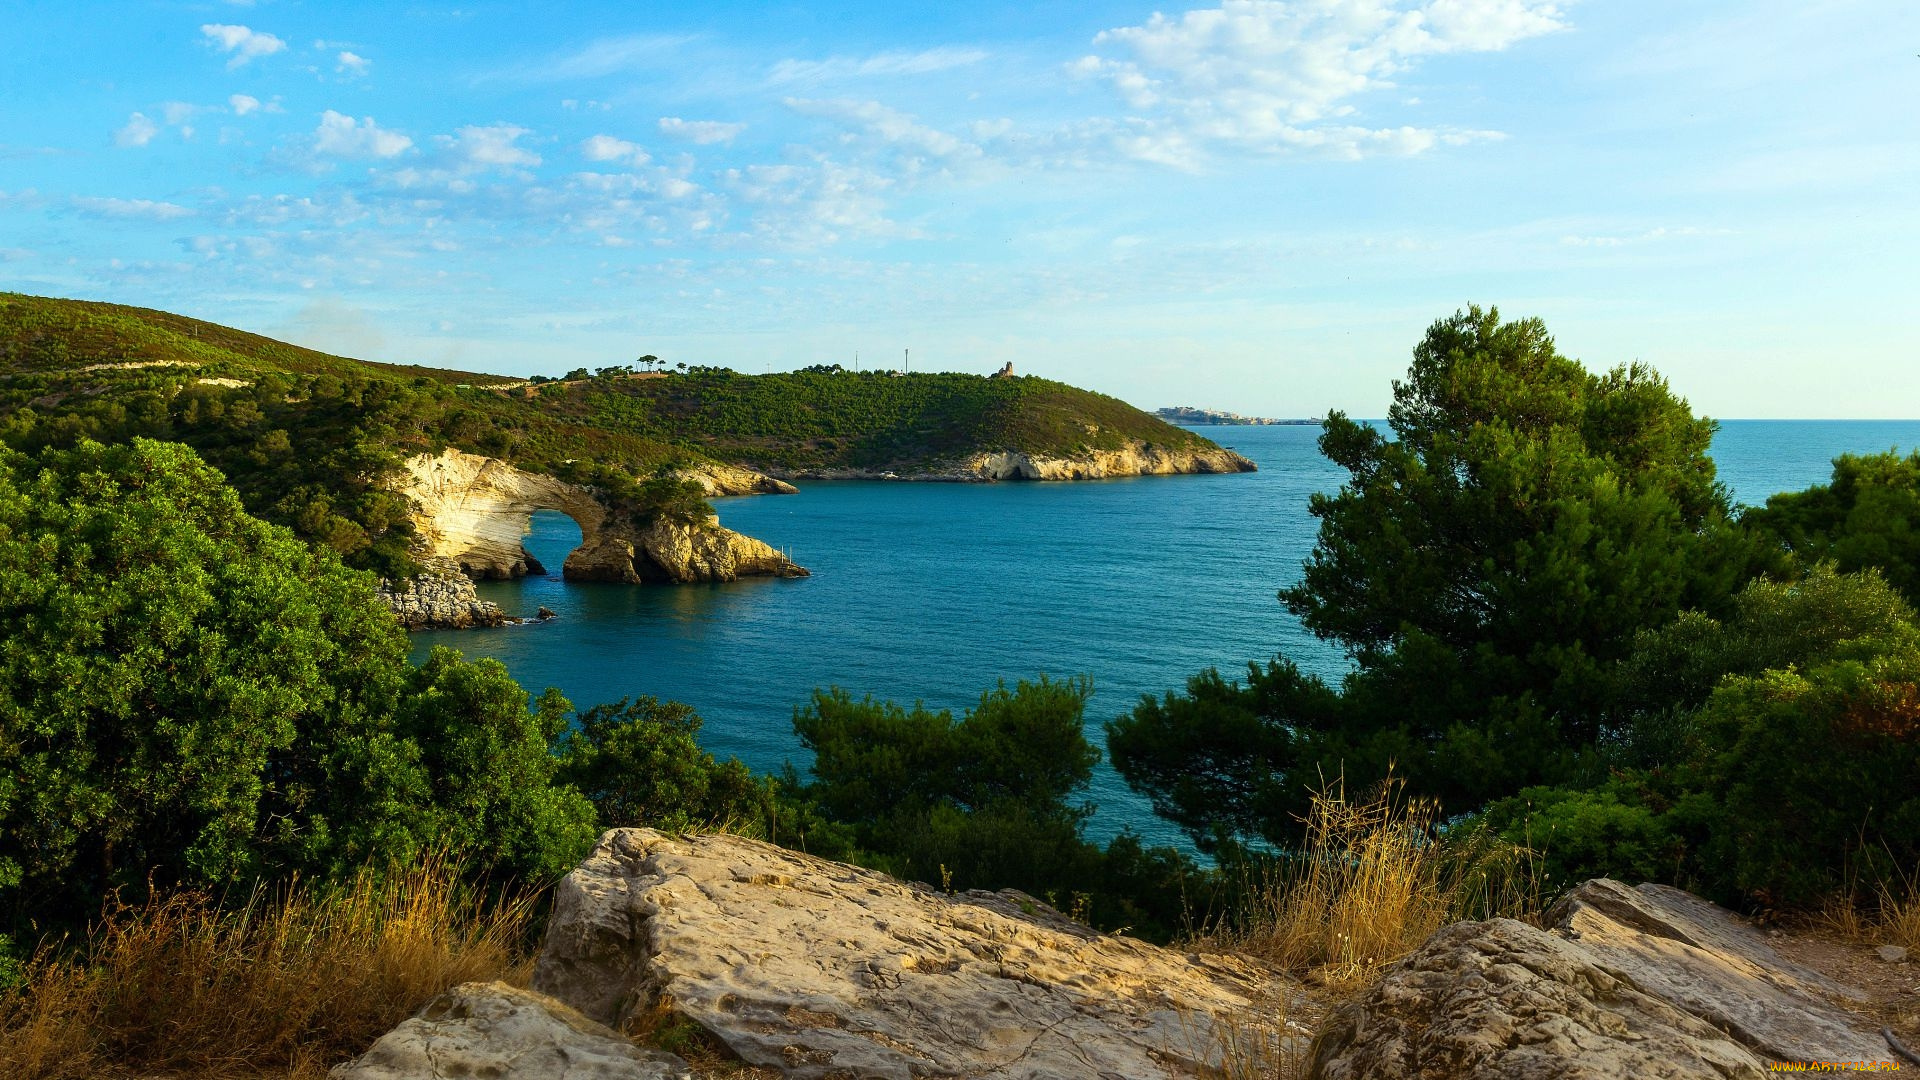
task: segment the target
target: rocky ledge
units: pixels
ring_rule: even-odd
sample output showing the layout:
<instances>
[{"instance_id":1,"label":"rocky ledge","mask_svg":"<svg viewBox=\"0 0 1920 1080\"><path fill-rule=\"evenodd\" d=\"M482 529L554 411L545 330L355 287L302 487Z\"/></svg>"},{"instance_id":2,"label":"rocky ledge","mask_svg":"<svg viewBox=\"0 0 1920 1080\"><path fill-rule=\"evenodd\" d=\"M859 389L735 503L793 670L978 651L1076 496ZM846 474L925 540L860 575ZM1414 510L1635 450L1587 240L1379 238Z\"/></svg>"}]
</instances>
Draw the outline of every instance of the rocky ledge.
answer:
<instances>
[{"instance_id":1,"label":"rocky ledge","mask_svg":"<svg viewBox=\"0 0 1920 1080\"><path fill-rule=\"evenodd\" d=\"M1734 914L1674 888L1594 880L1577 887L1536 926L1504 918L1443 928L1361 996L1335 1008L1314 1038L1290 1019L1318 1010L1285 975L1239 958L1179 952L1089 930L1018 891L950 893L728 835L672 837L641 828L609 831L588 858L560 883L530 990L470 983L440 996L332 1079L656 1080L687 1076L685 1062L634 1041L662 1030L704 1041L759 1072L802 1080L957 1078L1127 1080L1253 1075L1260 1066L1303 1059L1309 1080L1763 1080L1777 1063L1847 1063L1870 1072L1920 1066L1920 1057L1854 1009L1865 995L1789 960Z\"/></svg>"},{"instance_id":2,"label":"rocky ledge","mask_svg":"<svg viewBox=\"0 0 1920 1080\"><path fill-rule=\"evenodd\" d=\"M1226 448L1175 448L1135 440L1116 450L1093 450L1069 457L1052 457L1016 451L981 453L955 461L939 462L922 467L900 466L894 469L813 469L783 473L792 479L874 479L963 482L1087 480L1152 475L1236 473L1257 471L1256 463Z\"/></svg>"},{"instance_id":3,"label":"rocky ledge","mask_svg":"<svg viewBox=\"0 0 1920 1080\"><path fill-rule=\"evenodd\" d=\"M607 833L585 862L561 881L531 993L470 983L381 1039L366 1056L333 1072L334 1080L482 1076L531 1080L557 1060L614 1061L611 1032L643 1033L666 1024L693 1025L746 1064L799 1080L992 1076L1006 1080L1147 1080L1214 1075L1248 1029L1305 1049L1306 1031L1270 1020L1298 987L1270 970L1230 957L1186 954L1092 931L1018 891L950 894L749 840L716 835L673 838L642 828ZM566 1072L571 1077L674 1075L658 1057L605 1072ZM582 1045L573 1058L555 1058L553 1040L564 1037Z\"/></svg>"},{"instance_id":4,"label":"rocky ledge","mask_svg":"<svg viewBox=\"0 0 1920 1080\"><path fill-rule=\"evenodd\" d=\"M1313 1049L1312 1080L1438 1080L1460 1076L1504 1080L1668 1078L1675 1080L1762 1080L1773 1063L1900 1063L1902 1052L1846 1005L1863 996L1777 954L1764 937L1730 912L1677 889L1600 879L1578 886L1546 915L1547 930L1505 919L1447 926L1390 971L1378 985L1330 1016Z\"/></svg>"}]
</instances>

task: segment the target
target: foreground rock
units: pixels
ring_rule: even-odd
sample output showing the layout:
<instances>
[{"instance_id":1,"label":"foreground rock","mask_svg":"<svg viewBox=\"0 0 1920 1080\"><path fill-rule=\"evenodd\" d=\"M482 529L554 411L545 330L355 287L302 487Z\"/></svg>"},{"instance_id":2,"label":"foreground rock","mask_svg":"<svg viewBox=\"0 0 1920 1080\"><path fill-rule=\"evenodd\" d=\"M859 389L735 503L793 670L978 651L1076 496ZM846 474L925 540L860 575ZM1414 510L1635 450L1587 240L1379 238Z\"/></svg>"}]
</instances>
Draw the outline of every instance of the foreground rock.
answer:
<instances>
[{"instance_id":1,"label":"foreground rock","mask_svg":"<svg viewBox=\"0 0 1920 1080\"><path fill-rule=\"evenodd\" d=\"M1759 934L1723 909L1669 887L1598 880L1577 887L1548 914L1548 931L1505 919L1450 925L1393 968L1377 986L1330 1017L1316 1043L1310 1075L1318 1080L1483 1077L1493 1080L1644 1078L1762 1078L1771 1062L1860 1062L1892 1060L1887 1044L1851 1013L1831 1002L1858 994L1778 955Z\"/></svg>"},{"instance_id":2,"label":"foreground rock","mask_svg":"<svg viewBox=\"0 0 1920 1080\"><path fill-rule=\"evenodd\" d=\"M413 578L398 582L381 581L376 594L406 629L459 629L500 626L510 621L496 603L479 599L473 581L451 559L422 559L422 572Z\"/></svg>"},{"instance_id":3,"label":"foreground rock","mask_svg":"<svg viewBox=\"0 0 1920 1080\"><path fill-rule=\"evenodd\" d=\"M770 546L719 526L717 518L690 524L659 522L640 529L614 519L588 489L545 475L527 472L500 460L449 449L438 455L421 454L407 460L400 489L414 506L413 526L425 557L444 560L475 579L512 578L547 572L521 545L534 511L551 510L566 513L581 529L582 543L567 559L563 572L567 580L677 583L732 580L744 576L805 576L807 572ZM698 474L717 488L780 483L744 470L716 469L712 475Z\"/></svg>"},{"instance_id":4,"label":"foreground rock","mask_svg":"<svg viewBox=\"0 0 1920 1080\"><path fill-rule=\"evenodd\" d=\"M560 884L534 986L615 1028L643 1025L667 1011L695 1021L745 1061L798 1078L838 1077L1154 1078L1191 1075L1220 1064L1221 1017L1273 1016L1287 987L1274 974L1225 957L1189 956L1092 931L1015 892L948 894L728 835L671 839L648 830L609 831L589 858Z\"/></svg>"},{"instance_id":5,"label":"foreground rock","mask_svg":"<svg viewBox=\"0 0 1920 1080\"><path fill-rule=\"evenodd\" d=\"M378 1040L366 1054L331 1071L330 1080L613 1080L685 1080L689 1074L685 1063L672 1055L644 1049L550 997L496 983L466 983L442 994L415 1015Z\"/></svg>"},{"instance_id":6,"label":"foreground rock","mask_svg":"<svg viewBox=\"0 0 1920 1080\"><path fill-rule=\"evenodd\" d=\"M797 478L838 479L890 479L970 482L1087 480L1152 475L1235 473L1258 471L1254 462L1228 449L1217 447L1170 447L1133 440L1118 450L1093 450L1069 457L1052 457L1013 451L975 454L965 459L900 470L835 468L802 470L788 474Z\"/></svg>"}]
</instances>

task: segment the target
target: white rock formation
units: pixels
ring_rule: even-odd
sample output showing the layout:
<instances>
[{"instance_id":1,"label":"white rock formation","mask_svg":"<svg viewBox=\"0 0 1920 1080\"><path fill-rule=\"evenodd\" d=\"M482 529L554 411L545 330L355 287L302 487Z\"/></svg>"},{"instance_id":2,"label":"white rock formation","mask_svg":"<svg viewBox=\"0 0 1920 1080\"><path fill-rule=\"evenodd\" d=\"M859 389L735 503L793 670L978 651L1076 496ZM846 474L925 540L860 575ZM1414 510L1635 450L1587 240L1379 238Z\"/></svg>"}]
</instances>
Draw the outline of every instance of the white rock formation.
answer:
<instances>
[{"instance_id":1,"label":"white rock formation","mask_svg":"<svg viewBox=\"0 0 1920 1080\"><path fill-rule=\"evenodd\" d=\"M726 581L743 576L805 576L806 572L767 544L720 527L716 517L696 526L662 521L643 529L632 529L610 520L606 509L588 490L553 477L524 471L497 459L449 449L438 455L421 454L407 460L400 491L411 499L415 509L414 526L425 557L447 559L475 578L508 578L546 572L520 543L530 528L530 514L541 509L565 512L580 528L583 542L567 559L563 572L569 580L628 582ZM744 483L754 475L743 470L731 479Z\"/></svg>"},{"instance_id":2,"label":"white rock formation","mask_svg":"<svg viewBox=\"0 0 1920 1080\"><path fill-rule=\"evenodd\" d=\"M1070 457L1037 456L1018 451L987 452L904 472L885 469L832 468L800 470L789 475L802 478L833 479L894 479L928 481L983 482L1021 480L1044 481L1086 480L1151 475L1229 473L1257 471L1255 463L1226 448L1197 449L1168 447L1135 440L1116 450L1092 450Z\"/></svg>"},{"instance_id":3,"label":"white rock formation","mask_svg":"<svg viewBox=\"0 0 1920 1080\"><path fill-rule=\"evenodd\" d=\"M1092 931L1015 892L950 895L731 835L671 838L640 828L608 832L588 859L560 884L534 986L617 1028L662 1008L695 1021L750 1064L776 1069L788 1077L973 1077L1135 1080L1198 1075L1223 1057L1218 1017L1274 1014L1273 1001L1291 988L1274 973L1228 957L1188 955Z\"/></svg>"},{"instance_id":4,"label":"white rock formation","mask_svg":"<svg viewBox=\"0 0 1920 1080\"><path fill-rule=\"evenodd\" d=\"M1627 1080L1631 1078L1762 1080L1769 1062L1892 1061L1890 1047L1858 1017L1832 1003L1859 995L1779 956L1760 935L1725 910L1671 887L1594 880L1577 887L1548 916L1551 932L1506 919L1449 925L1388 972L1379 984L1330 1016L1315 1044L1311 1080L1444 1080L1469 1076L1489 1080Z\"/></svg>"},{"instance_id":5,"label":"white rock formation","mask_svg":"<svg viewBox=\"0 0 1920 1080\"><path fill-rule=\"evenodd\" d=\"M676 1056L643 1048L559 1002L540 994L496 983L465 983L444 993L380 1039L361 1057L332 1069L329 1080L673 1080L687 1080L690 1070Z\"/></svg>"}]
</instances>

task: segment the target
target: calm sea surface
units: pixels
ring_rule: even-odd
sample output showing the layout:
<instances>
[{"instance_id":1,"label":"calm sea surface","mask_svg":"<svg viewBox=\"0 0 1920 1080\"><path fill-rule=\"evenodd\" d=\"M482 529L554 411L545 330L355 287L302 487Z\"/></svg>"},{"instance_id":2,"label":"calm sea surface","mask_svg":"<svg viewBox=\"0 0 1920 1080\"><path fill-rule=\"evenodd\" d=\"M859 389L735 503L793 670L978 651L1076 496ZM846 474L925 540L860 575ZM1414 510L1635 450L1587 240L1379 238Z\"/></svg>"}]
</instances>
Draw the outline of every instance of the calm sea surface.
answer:
<instances>
[{"instance_id":1,"label":"calm sea surface","mask_svg":"<svg viewBox=\"0 0 1920 1080\"><path fill-rule=\"evenodd\" d=\"M791 728L792 710L823 686L959 711L999 680L1090 674L1096 691L1086 714L1090 737L1104 747L1100 724L1211 665L1233 673L1283 651L1309 670L1334 676L1345 668L1341 654L1305 633L1276 600L1276 591L1294 582L1316 535L1306 498L1338 486L1342 475L1317 454L1318 427L1219 428L1204 433L1257 462L1259 473L1040 484L811 483L798 494L717 500L723 524L785 549L815 575L807 579L669 587L564 584L556 574L579 531L560 513L537 514L526 546L557 576L481 585L480 594L523 616L544 604L563 616L555 622L485 631L418 633L416 654L440 644L500 660L528 688L557 687L580 707L642 693L692 703L706 720L703 741L710 750L762 770L805 761ZM1712 446L1721 477L1742 503L1825 480L1835 454L1920 447L1920 421L1728 421ZM1129 825L1155 843L1179 838L1103 764L1090 792L1099 809L1088 832L1102 839Z\"/></svg>"}]
</instances>

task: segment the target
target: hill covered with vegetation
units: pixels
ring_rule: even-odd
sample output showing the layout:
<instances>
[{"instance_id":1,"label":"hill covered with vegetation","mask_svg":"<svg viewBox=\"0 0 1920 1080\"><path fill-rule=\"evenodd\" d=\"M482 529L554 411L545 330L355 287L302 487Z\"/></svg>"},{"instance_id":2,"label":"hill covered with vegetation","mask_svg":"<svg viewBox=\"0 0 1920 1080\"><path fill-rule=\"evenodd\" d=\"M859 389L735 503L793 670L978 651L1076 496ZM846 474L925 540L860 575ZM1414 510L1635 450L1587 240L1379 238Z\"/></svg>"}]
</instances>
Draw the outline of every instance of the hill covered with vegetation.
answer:
<instances>
[{"instance_id":1,"label":"hill covered with vegetation","mask_svg":"<svg viewBox=\"0 0 1920 1080\"><path fill-rule=\"evenodd\" d=\"M1214 444L1106 395L1037 377L990 378L956 373L853 372L832 366L755 377L720 368L701 368L659 379L598 379L543 385L534 398L544 411L604 428L672 441L720 459L776 472L830 469L890 469L904 473L977 453L1013 450L1037 457L1069 458L1141 443L1173 449L1212 449Z\"/></svg>"},{"instance_id":2,"label":"hill covered with vegetation","mask_svg":"<svg viewBox=\"0 0 1920 1080\"><path fill-rule=\"evenodd\" d=\"M916 473L971 454L1014 450L1038 457L1069 457L1145 443L1171 450L1215 449L1213 444L1103 395L1043 379L924 374L896 377L823 368L753 377L714 367L650 376L622 366L540 380L350 359L166 312L109 304L0 293L0 442L24 451L144 437L187 444L228 477L249 511L341 553L351 565L392 575L408 571L408 508L387 483L406 456L452 446L638 499L646 492L632 481L668 467L698 468L716 461L770 470L863 469Z\"/></svg>"}]
</instances>

